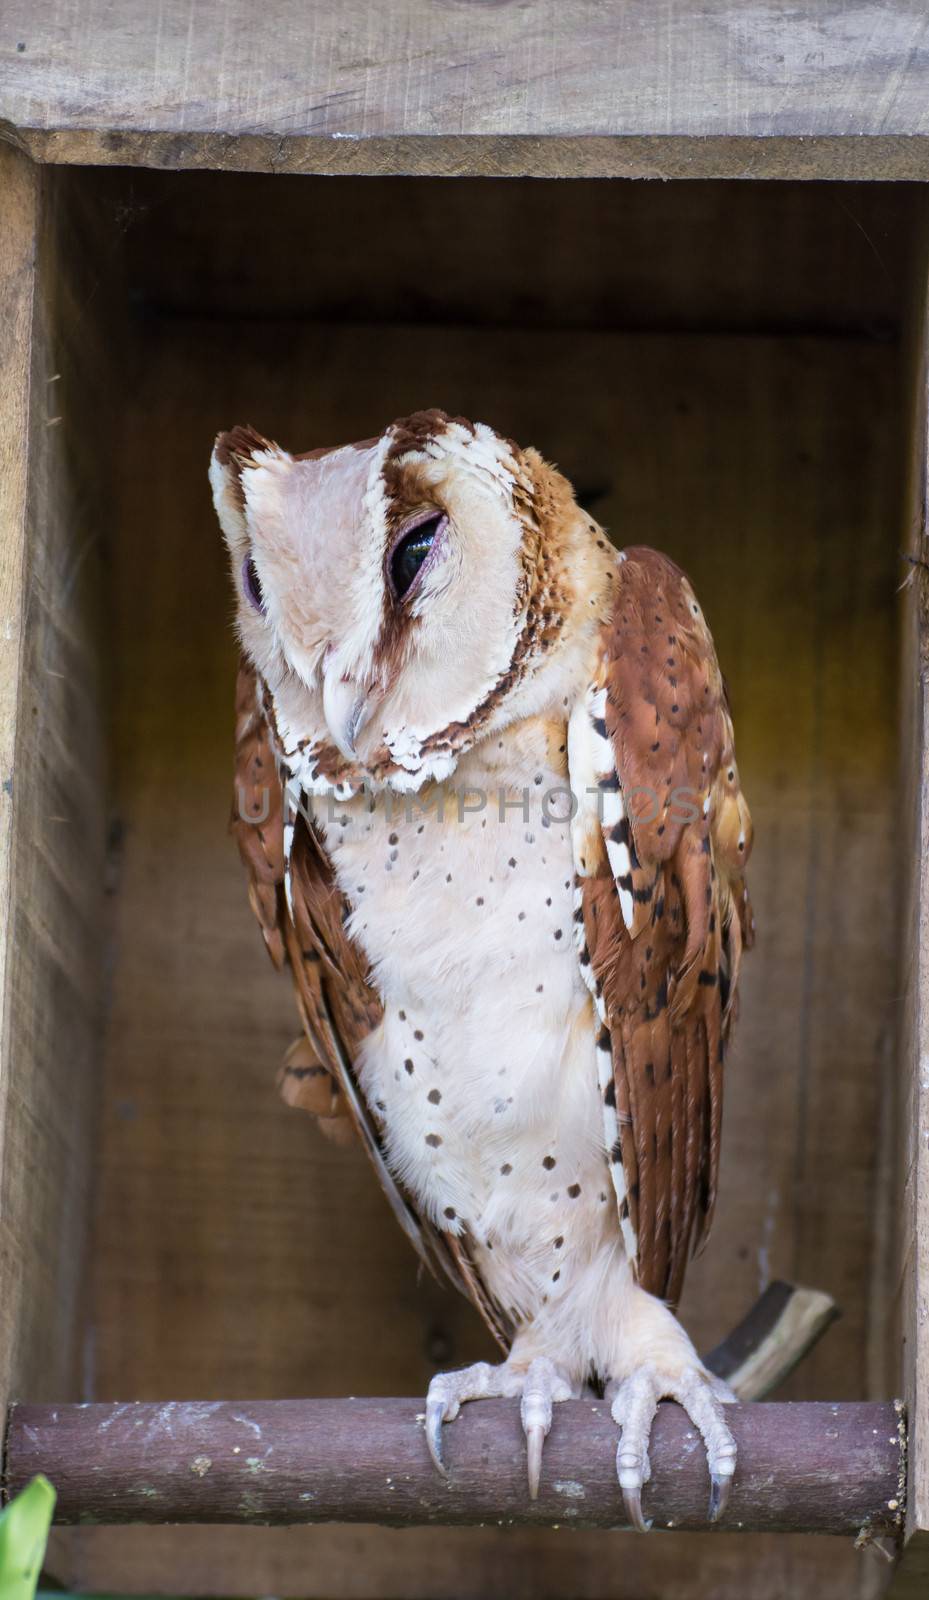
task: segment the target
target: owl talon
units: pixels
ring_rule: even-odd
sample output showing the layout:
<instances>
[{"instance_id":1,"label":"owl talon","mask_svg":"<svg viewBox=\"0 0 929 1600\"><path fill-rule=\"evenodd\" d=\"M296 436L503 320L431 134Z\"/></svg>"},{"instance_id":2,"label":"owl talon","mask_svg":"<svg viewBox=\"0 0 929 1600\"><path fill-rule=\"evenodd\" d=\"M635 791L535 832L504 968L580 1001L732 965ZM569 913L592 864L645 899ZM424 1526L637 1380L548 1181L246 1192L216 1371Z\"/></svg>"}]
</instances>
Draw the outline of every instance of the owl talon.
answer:
<instances>
[{"instance_id":1,"label":"owl talon","mask_svg":"<svg viewBox=\"0 0 929 1600\"><path fill-rule=\"evenodd\" d=\"M444 1419L445 1403L442 1399L430 1397L427 1401L425 1430L427 1444L432 1462L441 1476L447 1480L448 1473L442 1458L442 1449L441 1432Z\"/></svg>"},{"instance_id":2,"label":"owl talon","mask_svg":"<svg viewBox=\"0 0 929 1600\"><path fill-rule=\"evenodd\" d=\"M485 1363L478 1363L461 1371L436 1375L430 1383L426 1404L425 1433L428 1450L434 1466L445 1479L449 1475L442 1458L442 1426L457 1416L462 1404L471 1400L490 1397L520 1397L520 1414L527 1447L529 1497L536 1500L539 1488L544 1441L551 1427L554 1402L570 1398L579 1391L579 1386L572 1386L550 1359L540 1357L533 1360L527 1369L515 1368L508 1363L493 1367Z\"/></svg>"},{"instance_id":3,"label":"owl talon","mask_svg":"<svg viewBox=\"0 0 929 1600\"><path fill-rule=\"evenodd\" d=\"M542 1455L545 1437L545 1431L541 1424L532 1424L524 1429L527 1443L528 1474L529 1494L532 1500L537 1500L541 1473Z\"/></svg>"},{"instance_id":4,"label":"owl talon","mask_svg":"<svg viewBox=\"0 0 929 1600\"><path fill-rule=\"evenodd\" d=\"M709 1522L714 1523L720 1519L724 1512L728 1503L732 1480L732 1475L723 1476L718 1472L711 1472L711 1489L709 1507Z\"/></svg>"},{"instance_id":5,"label":"owl talon","mask_svg":"<svg viewBox=\"0 0 929 1600\"><path fill-rule=\"evenodd\" d=\"M642 1510L641 1495L641 1488L624 1487L622 1491L625 1509L631 1526L640 1533L647 1533L652 1526L652 1520L644 1518Z\"/></svg>"},{"instance_id":6,"label":"owl talon","mask_svg":"<svg viewBox=\"0 0 929 1600\"><path fill-rule=\"evenodd\" d=\"M736 1444L724 1420L722 1407L730 1392L715 1389L714 1382L703 1369L693 1365L673 1377L648 1364L641 1365L619 1384L610 1386L611 1412L623 1431L617 1453L617 1473L630 1523L642 1533L652 1525L642 1517L641 1488L650 1476L647 1447L659 1400L671 1397L681 1405L698 1430L704 1442L711 1482L708 1518L712 1524L721 1518L728 1502L736 1461Z\"/></svg>"}]
</instances>

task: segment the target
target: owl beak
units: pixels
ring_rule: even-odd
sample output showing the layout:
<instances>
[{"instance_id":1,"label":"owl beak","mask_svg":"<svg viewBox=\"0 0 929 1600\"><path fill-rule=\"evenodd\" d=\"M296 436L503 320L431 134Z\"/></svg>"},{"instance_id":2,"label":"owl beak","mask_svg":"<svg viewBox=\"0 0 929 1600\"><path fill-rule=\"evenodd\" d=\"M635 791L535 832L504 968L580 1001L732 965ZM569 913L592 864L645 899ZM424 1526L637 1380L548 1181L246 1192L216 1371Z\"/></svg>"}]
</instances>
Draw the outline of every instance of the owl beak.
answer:
<instances>
[{"instance_id":1,"label":"owl beak","mask_svg":"<svg viewBox=\"0 0 929 1600\"><path fill-rule=\"evenodd\" d=\"M325 719L333 741L346 760L354 760L356 752L356 741L369 720L371 709L368 692L351 677L343 674L334 657L330 657L323 669L323 707Z\"/></svg>"}]
</instances>

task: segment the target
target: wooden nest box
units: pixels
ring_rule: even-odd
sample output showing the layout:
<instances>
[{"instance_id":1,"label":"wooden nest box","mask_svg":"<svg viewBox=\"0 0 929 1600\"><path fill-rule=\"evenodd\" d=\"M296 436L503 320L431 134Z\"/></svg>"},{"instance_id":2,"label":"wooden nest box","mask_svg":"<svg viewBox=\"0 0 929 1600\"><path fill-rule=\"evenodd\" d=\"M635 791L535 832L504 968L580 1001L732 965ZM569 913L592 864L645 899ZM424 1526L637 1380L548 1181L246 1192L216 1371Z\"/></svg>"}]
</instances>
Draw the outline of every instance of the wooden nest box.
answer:
<instances>
[{"instance_id":1,"label":"wooden nest box","mask_svg":"<svg viewBox=\"0 0 929 1600\"><path fill-rule=\"evenodd\" d=\"M626 4L508 0L347 0L38 6L9 0L0 44L0 1404L10 1403L8 1484L42 1465L62 1490L49 1571L86 1592L311 1597L708 1596L919 1594L929 1572L929 786L926 757L929 62L922 5ZM235 654L224 556L205 474L216 431L247 420L296 450L373 435L394 417L428 405L483 418L557 462L616 540L664 548L688 570L708 611L736 711L741 767L758 828L752 882L761 937L745 970L741 1024L728 1078L721 1194L710 1248L691 1269L682 1314L701 1349L715 1344L775 1278L815 1285L844 1312L768 1408L746 1408L739 1438L766 1478L711 1538L605 1532L612 1445L602 1418L555 1423L561 1490L530 1515L498 1440L518 1448L504 1408L461 1422L461 1498L451 1510L416 1451L415 1403L346 1396L423 1396L433 1371L490 1353L472 1309L425 1281L360 1154L325 1142L274 1094L275 1071L295 1030L290 988L263 959L228 834ZM274 1430L281 1474L269 1488L249 1465L252 1428ZM669 1485L689 1446L669 1413L654 1458ZM683 1467L677 1517L698 1526ZM232 1461L256 1480L230 1500Z\"/></svg>"}]
</instances>

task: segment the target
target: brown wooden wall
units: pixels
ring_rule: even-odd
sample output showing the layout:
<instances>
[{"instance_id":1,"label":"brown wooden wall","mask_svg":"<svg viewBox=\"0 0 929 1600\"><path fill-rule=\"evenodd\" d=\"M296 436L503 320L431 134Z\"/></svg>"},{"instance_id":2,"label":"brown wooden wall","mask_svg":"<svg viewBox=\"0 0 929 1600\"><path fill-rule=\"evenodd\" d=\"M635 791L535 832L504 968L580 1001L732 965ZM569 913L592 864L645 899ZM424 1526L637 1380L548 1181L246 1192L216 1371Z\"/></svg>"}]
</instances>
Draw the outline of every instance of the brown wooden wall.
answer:
<instances>
[{"instance_id":1,"label":"brown wooden wall","mask_svg":"<svg viewBox=\"0 0 929 1600\"><path fill-rule=\"evenodd\" d=\"M721 1198L710 1248L692 1268L682 1314L700 1344L715 1342L773 1276L791 1276L836 1295L845 1317L784 1392L794 1397L857 1398L882 1387L889 1320L871 1288L886 1245L891 1088L899 998L898 674L903 372L898 327L909 245L907 195L874 189L840 205L812 191L590 185L410 186L360 183L106 177L98 195L125 236L135 335L117 377L121 421L109 449L115 530L105 547L111 793L104 1081L88 1398L423 1392L433 1370L490 1352L472 1312L418 1275L360 1154L335 1150L275 1098L274 1069L296 1028L288 985L265 962L226 834L234 658L222 548L207 494L206 465L216 430L246 420L295 449L367 436L403 412L432 403L485 419L557 460L617 541L655 542L689 568L713 627L734 703L741 767L758 828L752 875L760 942L746 968L742 1021L729 1075ZM321 1530L89 1531L58 1539L60 1571L99 1587L149 1593L181 1566L187 1592L379 1595L781 1595L803 1576L825 1596L854 1593L867 1574L849 1549L783 1539L623 1542L621 1563L610 1535Z\"/></svg>"}]
</instances>

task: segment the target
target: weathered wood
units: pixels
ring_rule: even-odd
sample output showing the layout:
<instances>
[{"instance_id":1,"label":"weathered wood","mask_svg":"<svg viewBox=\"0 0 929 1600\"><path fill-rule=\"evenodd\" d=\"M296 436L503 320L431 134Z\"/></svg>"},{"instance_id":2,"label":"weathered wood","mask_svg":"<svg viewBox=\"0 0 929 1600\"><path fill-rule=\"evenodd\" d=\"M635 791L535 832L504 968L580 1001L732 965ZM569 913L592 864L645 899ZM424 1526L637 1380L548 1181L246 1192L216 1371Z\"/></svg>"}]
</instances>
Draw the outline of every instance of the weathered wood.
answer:
<instances>
[{"instance_id":1,"label":"weathered wood","mask_svg":"<svg viewBox=\"0 0 929 1600\"><path fill-rule=\"evenodd\" d=\"M10 899L13 861L13 767L20 689L26 529L30 377L37 221L35 172L23 158L0 145L0 356L0 773L4 779L0 793L0 991L3 995L3 1048L0 1057L0 1377L0 1411L4 1410L9 1392L24 1278L28 1271L25 1233L28 1202L17 1173L24 1136L23 1113L30 1099L28 1082L14 1081L9 1043L12 1024L6 978L12 923Z\"/></svg>"},{"instance_id":2,"label":"weathered wood","mask_svg":"<svg viewBox=\"0 0 929 1600\"><path fill-rule=\"evenodd\" d=\"M900 945L902 995L894 1197L896 1319L898 1370L893 1379L905 1395L909 1421L906 1541L890 1593L897 1600L925 1594L929 1565L929 1211L929 898L929 584L923 565L913 565L902 593L903 635L901 706L903 781L901 829L905 844ZM904 548L917 564L929 558L927 507L929 503L929 208L925 204L919 246L913 264L912 298L907 333L907 421L904 493Z\"/></svg>"},{"instance_id":3,"label":"weathered wood","mask_svg":"<svg viewBox=\"0 0 929 1600\"><path fill-rule=\"evenodd\" d=\"M6 920L0 1093L4 1099L0 1193L0 1321L3 1325L0 1388L50 1399L75 1394L81 1371L99 1046L104 845L103 712L93 616L99 601L99 543L106 524L99 488L99 440L108 430L107 358L116 343L116 315L103 342L88 311L106 281L106 254L87 245L93 222L57 173L15 172L20 160L3 148L3 166L28 209L18 234L15 212L0 225L1 250L21 250L21 268L4 295L4 335L27 365L3 422L15 439L8 483L18 496L24 521L4 525L4 577L9 586L2 628L4 668L3 809L12 805L12 839L0 900Z\"/></svg>"},{"instance_id":4,"label":"weathered wood","mask_svg":"<svg viewBox=\"0 0 929 1600\"><path fill-rule=\"evenodd\" d=\"M922 192L913 185L847 184L826 189L805 183L731 183L659 184L524 180L303 178L286 182L247 174L95 170L71 176L93 191L124 237L129 273L139 304L163 316L479 326L774 336L809 334L894 340L908 294L909 243ZM254 240L274 239L274 250L254 247Z\"/></svg>"},{"instance_id":5,"label":"weathered wood","mask_svg":"<svg viewBox=\"0 0 929 1600\"><path fill-rule=\"evenodd\" d=\"M0 767L2 818L0 853L0 985L3 997L0 1106L0 1390L51 1398L75 1393L82 1343L98 1028L103 803L100 752L103 720L90 640L100 505L93 488L96 449L83 427L91 408L104 429L107 411L98 384L102 356L85 313L89 290L80 265L89 258L78 214L54 173L40 174L6 146L0 148L0 245L3 315L0 330L0 584Z\"/></svg>"},{"instance_id":6,"label":"weathered wood","mask_svg":"<svg viewBox=\"0 0 929 1600\"><path fill-rule=\"evenodd\" d=\"M355 0L281 0L258 9L244 0L98 0L35 6L31 0L6 0L0 66L0 114L31 155L46 161L362 173L519 173L559 175L925 177L929 171L929 67L925 11L919 0L798 6L786 0L704 0L631 0L607 7L598 0L495 0L491 3Z\"/></svg>"},{"instance_id":7,"label":"weathered wood","mask_svg":"<svg viewBox=\"0 0 929 1600\"><path fill-rule=\"evenodd\" d=\"M7 1493L15 1492L42 1470L57 1487L56 1523L232 1523L375 1522L389 1525L515 1523L616 1527L625 1524L616 1479L617 1430L605 1401L584 1400L560 1404L546 1445L540 1499L529 1501L518 1405L494 1401L466 1407L446 1435L447 1483L436 1474L425 1447L421 1401L369 1400L140 1404L13 1408L8 1426L5 1475ZM741 1453L725 1525L732 1531L793 1531L894 1536L902 1520L902 1427L893 1403L733 1406L729 1419ZM707 1527L707 1480L703 1444L686 1415L676 1406L662 1405L652 1435L648 1507L657 1527L691 1530Z\"/></svg>"}]
</instances>

